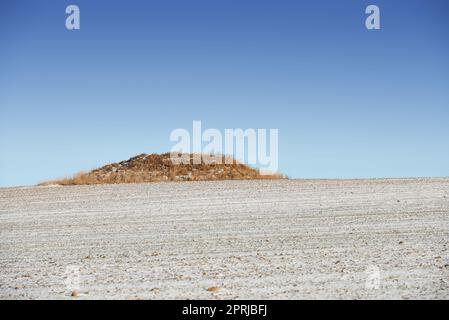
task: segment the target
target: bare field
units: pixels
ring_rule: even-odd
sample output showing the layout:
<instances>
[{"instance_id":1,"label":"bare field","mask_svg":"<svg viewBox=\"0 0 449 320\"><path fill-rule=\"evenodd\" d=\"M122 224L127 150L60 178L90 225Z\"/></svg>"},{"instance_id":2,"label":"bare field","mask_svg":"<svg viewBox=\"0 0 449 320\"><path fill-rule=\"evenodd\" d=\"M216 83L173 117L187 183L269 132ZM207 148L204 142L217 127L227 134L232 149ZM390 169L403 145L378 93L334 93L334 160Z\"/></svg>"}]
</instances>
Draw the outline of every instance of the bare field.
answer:
<instances>
[{"instance_id":1,"label":"bare field","mask_svg":"<svg viewBox=\"0 0 449 320\"><path fill-rule=\"evenodd\" d=\"M244 299L300 299L331 298L344 299L381 298L418 299L449 298L449 179L395 179L391 180L281 180L157 183L59 187L53 186L0 189L0 299L6 299ZM70 297L73 291L78 291L77 297Z\"/></svg>"}]
</instances>

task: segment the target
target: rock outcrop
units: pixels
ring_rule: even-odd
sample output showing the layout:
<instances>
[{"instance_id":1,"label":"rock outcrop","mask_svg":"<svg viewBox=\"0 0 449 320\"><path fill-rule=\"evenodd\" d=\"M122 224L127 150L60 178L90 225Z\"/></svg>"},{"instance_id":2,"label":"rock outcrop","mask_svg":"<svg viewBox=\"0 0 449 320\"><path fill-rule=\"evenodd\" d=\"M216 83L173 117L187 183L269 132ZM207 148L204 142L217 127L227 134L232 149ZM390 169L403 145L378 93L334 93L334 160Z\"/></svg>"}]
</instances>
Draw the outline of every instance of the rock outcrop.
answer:
<instances>
[{"instance_id":1,"label":"rock outcrop","mask_svg":"<svg viewBox=\"0 0 449 320\"><path fill-rule=\"evenodd\" d=\"M183 155L188 160L183 163L175 163L170 157L169 153L163 154L141 154L121 162L109 164L89 172L82 172L77 174L72 177L43 183L43 185L53 184L66 185L134 183L170 181L195 181L218 180L237 180L260 179L279 179L284 177L277 174L265 175L261 174L258 170L229 158L226 165L225 156L217 157L223 161L210 162L202 160L200 164L194 164L193 157L197 157L202 155L187 154Z\"/></svg>"}]
</instances>

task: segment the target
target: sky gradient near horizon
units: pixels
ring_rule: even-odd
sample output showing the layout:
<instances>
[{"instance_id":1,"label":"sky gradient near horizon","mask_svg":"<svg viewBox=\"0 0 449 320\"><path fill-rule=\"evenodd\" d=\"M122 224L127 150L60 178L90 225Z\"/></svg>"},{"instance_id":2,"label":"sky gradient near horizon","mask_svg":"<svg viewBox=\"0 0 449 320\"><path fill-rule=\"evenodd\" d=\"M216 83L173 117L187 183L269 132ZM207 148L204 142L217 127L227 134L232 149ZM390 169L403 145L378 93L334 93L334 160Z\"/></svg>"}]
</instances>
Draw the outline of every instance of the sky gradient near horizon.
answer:
<instances>
[{"instance_id":1,"label":"sky gradient near horizon","mask_svg":"<svg viewBox=\"0 0 449 320\"><path fill-rule=\"evenodd\" d=\"M30 185L46 180L63 177L108 163L127 159L136 154L169 151L173 144L169 139L170 132L177 128L192 129L192 121L201 119L203 128L279 128L279 171L293 178L343 178L449 176L449 0L300 1L272 0L250 0L86 1L15 0L0 2L0 186ZM65 28L65 7L70 4L79 5L81 13L81 30L69 31ZM381 30L366 30L365 25L365 7L370 4L379 5L381 12Z\"/></svg>"}]
</instances>

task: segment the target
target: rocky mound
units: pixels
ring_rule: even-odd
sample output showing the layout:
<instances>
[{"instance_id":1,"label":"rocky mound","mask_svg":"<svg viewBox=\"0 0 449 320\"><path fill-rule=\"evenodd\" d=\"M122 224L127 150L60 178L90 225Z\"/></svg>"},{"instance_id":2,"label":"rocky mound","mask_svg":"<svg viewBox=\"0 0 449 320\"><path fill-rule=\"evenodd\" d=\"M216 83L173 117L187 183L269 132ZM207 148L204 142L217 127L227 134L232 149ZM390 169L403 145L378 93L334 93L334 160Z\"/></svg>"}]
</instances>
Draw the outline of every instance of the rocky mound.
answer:
<instances>
[{"instance_id":1,"label":"rocky mound","mask_svg":"<svg viewBox=\"0 0 449 320\"><path fill-rule=\"evenodd\" d=\"M225 164L225 158L223 157L221 163L206 163L203 161L199 164L194 164L193 160L194 154L184 155L190 158L190 163L178 164L172 162L169 152L165 154L141 154L123 162L109 164L86 173L82 172L77 174L72 177L43 183L42 185L56 184L63 185L115 184L120 183L138 183L168 181L195 181L218 180L237 180L260 179L279 179L284 177L276 174L272 175L262 175L258 170L237 162L231 158L232 164Z\"/></svg>"}]
</instances>

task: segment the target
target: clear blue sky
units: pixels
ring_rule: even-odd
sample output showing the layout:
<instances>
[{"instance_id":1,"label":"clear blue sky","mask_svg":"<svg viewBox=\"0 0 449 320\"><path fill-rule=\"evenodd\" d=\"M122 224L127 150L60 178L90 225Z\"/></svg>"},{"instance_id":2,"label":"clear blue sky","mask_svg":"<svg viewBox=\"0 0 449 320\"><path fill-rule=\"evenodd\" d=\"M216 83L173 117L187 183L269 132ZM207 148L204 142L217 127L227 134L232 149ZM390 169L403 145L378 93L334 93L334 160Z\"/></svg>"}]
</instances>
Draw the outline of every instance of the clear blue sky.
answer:
<instances>
[{"instance_id":1,"label":"clear blue sky","mask_svg":"<svg viewBox=\"0 0 449 320\"><path fill-rule=\"evenodd\" d=\"M118 0L26 1L0 1L0 186L26 185L91 169L109 162L127 159L134 154L169 151L173 143L169 141L169 133L176 128L191 128L193 120L201 120L205 128L279 128L279 155L280 171L295 178L407 177L416 176L449 176L449 0L371 0L286 1L280 0L166 0L152 1ZM81 9L81 31L65 30L65 7L76 3ZM379 5L381 12L381 31L365 30L365 7L370 4Z\"/></svg>"}]
</instances>

